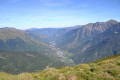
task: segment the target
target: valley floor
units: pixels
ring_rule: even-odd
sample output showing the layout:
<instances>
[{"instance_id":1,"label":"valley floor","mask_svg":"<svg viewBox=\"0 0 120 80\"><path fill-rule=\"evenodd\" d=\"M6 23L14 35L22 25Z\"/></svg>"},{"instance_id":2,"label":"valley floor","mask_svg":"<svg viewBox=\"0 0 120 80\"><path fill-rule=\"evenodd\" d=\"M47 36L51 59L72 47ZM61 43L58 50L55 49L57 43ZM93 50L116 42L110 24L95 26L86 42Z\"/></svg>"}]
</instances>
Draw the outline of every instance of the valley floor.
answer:
<instances>
[{"instance_id":1,"label":"valley floor","mask_svg":"<svg viewBox=\"0 0 120 80\"><path fill-rule=\"evenodd\" d=\"M73 60L70 58L68 57L70 56L64 56L67 55L71 54L66 51L63 51L58 48L55 47L55 43L56 44L53 40L53 42L49 42L51 43L50 46L55 49L56 53L58 56L59 57L60 57L62 62L66 63L66 65L71 66L71 65L75 65ZM46 66L49 67L50 67L50 65ZM52 64L51 63L51 65L52 65Z\"/></svg>"}]
</instances>

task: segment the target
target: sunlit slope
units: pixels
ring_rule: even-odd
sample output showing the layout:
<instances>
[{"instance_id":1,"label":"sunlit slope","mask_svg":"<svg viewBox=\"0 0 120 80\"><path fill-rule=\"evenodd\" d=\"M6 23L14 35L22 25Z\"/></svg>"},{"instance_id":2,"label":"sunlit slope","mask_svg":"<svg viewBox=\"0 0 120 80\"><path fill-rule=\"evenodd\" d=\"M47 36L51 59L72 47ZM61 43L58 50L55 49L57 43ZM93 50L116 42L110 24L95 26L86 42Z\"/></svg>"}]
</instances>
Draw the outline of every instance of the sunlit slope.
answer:
<instances>
[{"instance_id":1,"label":"sunlit slope","mask_svg":"<svg viewBox=\"0 0 120 80\"><path fill-rule=\"evenodd\" d=\"M24 73L17 75L13 75L7 74L3 72L0 73L0 80L119 80L120 78L120 55L116 55L118 56L114 56L104 59L91 63L87 64L81 64L76 66L70 67L62 67L59 69L50 68L46 70L40 72L32 73Z\"/></svg>"}]
</instances>

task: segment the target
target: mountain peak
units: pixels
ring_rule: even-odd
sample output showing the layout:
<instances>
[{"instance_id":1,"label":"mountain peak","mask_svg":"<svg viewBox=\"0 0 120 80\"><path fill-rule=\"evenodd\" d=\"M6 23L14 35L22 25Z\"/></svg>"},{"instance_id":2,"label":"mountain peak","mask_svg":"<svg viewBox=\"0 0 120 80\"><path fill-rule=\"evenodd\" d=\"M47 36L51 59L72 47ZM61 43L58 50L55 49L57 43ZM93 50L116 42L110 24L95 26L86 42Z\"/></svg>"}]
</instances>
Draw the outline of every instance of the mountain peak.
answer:
<instances>
[{"instance_id":1,"label":"mountain peak","mask_svg":"<svg viewBox=\"0 0 120 80\"><path fill-rule=\"evenodd\" d=\"M116 20L110 19L112 20L106 21L114 24L118 23Z\"/></svg>"},{"instance_id":2,"label":"mountain peak","mask_svg":"<svg viewBox=\"0 0 120 80\"><path fill-rule=\"evenodd\" d=\"M12 27L2 27L4 28L0 28L1 29L9 29L12 30L10 29L16 30L16 28Z\"/></svg>"}]
</instances>

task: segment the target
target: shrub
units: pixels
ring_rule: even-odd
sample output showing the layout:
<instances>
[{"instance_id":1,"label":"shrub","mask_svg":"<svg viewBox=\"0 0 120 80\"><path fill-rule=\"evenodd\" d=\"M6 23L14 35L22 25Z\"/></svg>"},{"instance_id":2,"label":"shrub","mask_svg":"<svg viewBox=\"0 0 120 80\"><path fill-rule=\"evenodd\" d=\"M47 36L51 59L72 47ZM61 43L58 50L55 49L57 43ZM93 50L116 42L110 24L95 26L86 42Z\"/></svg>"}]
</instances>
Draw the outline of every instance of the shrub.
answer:
<instances>
[{"instance_id":1,"label":"shrub","mask_svg":"<svg viewBox=\"0 0 120 80\"><path fill-rule=\"evenodd\" d=\"M107 73L111 74L113 76L118 76L118 71L120 70L116 69L110 69L106 71L108 72Z\"/></svg>"}]
</instances>

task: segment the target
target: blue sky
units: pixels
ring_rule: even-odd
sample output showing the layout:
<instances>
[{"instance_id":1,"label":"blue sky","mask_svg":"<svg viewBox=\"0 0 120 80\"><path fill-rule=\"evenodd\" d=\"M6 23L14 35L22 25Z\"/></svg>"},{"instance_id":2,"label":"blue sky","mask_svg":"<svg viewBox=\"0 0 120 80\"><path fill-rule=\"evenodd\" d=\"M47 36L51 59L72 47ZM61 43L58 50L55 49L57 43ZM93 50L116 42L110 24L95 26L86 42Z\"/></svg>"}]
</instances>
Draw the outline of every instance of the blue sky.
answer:
<instances>
[{"instance_id":1,"label":"blue sky","mask_svg":"<svg viewBox=\"0 0 120 80\"><path fill-rule=\"evenodd\" d=\"M0 27L14 27L20 29L36 28L40 28L59 27L67 27L77 25L85 25L83 24L98 22L103 22L112 19L116 20L120 22L120 0L0 0Z\"/></svg>"}]
</instances>

